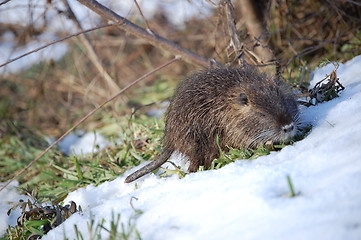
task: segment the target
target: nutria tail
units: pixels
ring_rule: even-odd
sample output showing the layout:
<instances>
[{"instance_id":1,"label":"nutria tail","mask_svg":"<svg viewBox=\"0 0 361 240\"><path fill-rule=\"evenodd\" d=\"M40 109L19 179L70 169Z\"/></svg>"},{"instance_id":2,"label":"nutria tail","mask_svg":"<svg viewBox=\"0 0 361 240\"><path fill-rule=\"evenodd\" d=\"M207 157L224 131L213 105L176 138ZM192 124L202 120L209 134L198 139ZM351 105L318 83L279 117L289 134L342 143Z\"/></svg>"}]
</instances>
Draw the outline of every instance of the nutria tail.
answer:
<instances>
[{"instance_id":1,"label":"nutria tail","mask_svg":"<svg viewBox=\"0 0 361 240\"><path fill-rule=\"evenodd\" d=\"M126 178L124 182L127 183L129 183L149 173L158 168L164 163L168 160L173 152L173 150L167 149L165 149L157 158L147 165L138 170L131 174Z\"/></svg>"}]
</instances>

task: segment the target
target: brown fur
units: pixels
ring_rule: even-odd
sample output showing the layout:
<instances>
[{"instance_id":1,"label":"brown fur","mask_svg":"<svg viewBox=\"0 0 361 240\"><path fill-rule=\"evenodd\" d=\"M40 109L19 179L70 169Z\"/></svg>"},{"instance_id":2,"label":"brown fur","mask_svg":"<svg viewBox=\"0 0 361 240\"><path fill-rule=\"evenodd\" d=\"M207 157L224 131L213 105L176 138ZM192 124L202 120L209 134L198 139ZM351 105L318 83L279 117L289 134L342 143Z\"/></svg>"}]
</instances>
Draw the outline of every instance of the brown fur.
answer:
<instances>
[{"instance_id":1,"label":"brown fur","mask_svg":"<svg viewBox=\"0 0 361 240\"><path fill-rule=\"evenodd\" d=\"M285 88L283 84L265 75L258 73L253 67L245 67L241 69L229 68L206 70L193 75L183 81L178 88L166 114L166 123L164 137L164 150L158 158L143 168L128 176L125 182L130 182L160 167L171 155L176 150L187 157L190 162L188 171L193 172L198 170L199 166L204 166L207 170L215 158L219 157L219 150L215 140L218 135L220 147L226 151L228 147L237 148L241 147L252 148L268 143L276 143L285 142L295 135L298 110L296 102L292 94Z\"/></svg>"}]
</instances>

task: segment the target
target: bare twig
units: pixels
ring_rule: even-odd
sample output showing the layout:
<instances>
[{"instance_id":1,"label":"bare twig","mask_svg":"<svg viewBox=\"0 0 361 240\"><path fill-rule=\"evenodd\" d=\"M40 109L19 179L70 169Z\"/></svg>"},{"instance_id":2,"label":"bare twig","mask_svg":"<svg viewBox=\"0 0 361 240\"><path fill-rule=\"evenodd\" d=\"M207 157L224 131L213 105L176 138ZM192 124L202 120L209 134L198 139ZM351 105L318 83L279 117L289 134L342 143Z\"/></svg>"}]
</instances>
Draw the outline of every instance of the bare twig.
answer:
<instances>
[{"instance_id":1,"label":"bare twig","mask_svg":"<svg viewBox=\"0 0 361 240\"><path fill-rule=\"evenodd\" d=\"M218 7L219 6L218 3L213 2L210 0L206 0L210 5L214 7Z\"/></svg>"},{"instance_id":2,"label":"bare twig","mask_svg":"<svg viewBox=\"0 0 361 240\"><path fill-rule=\"evenodd\" d=\"M252 51L247 48L246 45L243 45L242 49L241 54L246 56L248 61L250 61L252 65L257 65L260 61L258 59L257 55ZM238 58L244 58L243 56L239 56Z\"/></svg>"},{"instance_id":3,"label":"bare twig","mask_svg":"<svg viewBox=\"0 0 361 240\"><path fill-rule=\"evenodd\" d=\"M122 89L117 93L99 105L87 114L76 123L60 137L47 148L37 157L33 160L24 168L17 173L16 173L14 177L12 178L0 188L0 192L1 191L9 185L9 184L26 171L36 162L65 137L77 127L85 121L97 111L105 105L113 100L123 93L131 87L138 83L149 76L163 68L173 63L179 59L181 58L177 55L176 57L159 66L151 71L145 74L141 77L137 79Z\"/></svg>"},{"instance_id":4,"label":"bare twig","mask_svg":"<svg viewBox=\"0 0 361 240\"><path fill-rule=\"evenodd\" d=\"M345 24L347 24L343 17L341 16L344 16L352 19L357 21L361 21L360 20L359 18L356 18L352 16L337 6L334 1L332 1L326 0L326 1L331 7L331 9L332 7L337 15L338 15L340 20ZM348 1L346 2L351 2L349 3L353 4L355 3ZM355 4L356 5L357 5L361 6L358 4Z\"/></svg>"},{"instance_id":5,"label":"bare twig","mask_svg":"<svg viewBox=\"0 0 361 240\"><path fill-rule=\"evenodd\" d=\"M78 32L65 37L48 43L40 47L28 52L13 59L11 59L4 63L0 65L0 68L8 64L26 56L43 49L50 46L54 44L71 38L75 36L96 30L102 28L106 27L113 26L113 24L105 24L103 25L102 25L92 28Z\"/></svg>"},{"instance_id":6,"label":"bare twig","mask_svg":"<svg viewBox=\"0 0 361 240\"><path fill-rule=\"evenodd\" d=\"M139 12L142 17L145 24L148 32L152 34L153 34L153 32L150 28L148 22L144 16L138 3L137 0L133 0Z\"/></svg>"},{"instance_id":7,"label":"bare twig","mask_svg":"<svg viewBox=\"0 0 361 240\"><path fill-rule=\"evenodd\" d=\"M228 29L228 33L231 39L230 41L230 45L233 48L237 58L236 60L238 60L239 64L243 64L242 61L242 56L245 55L252 65L259 67L265 67L270 66L270 67L275 65L276 64L272 61L265 62L260 59L259 54L255 53L256 52L249 49L248 49L246 45L247 45L253 42L253 43L258 44L256 43L261 41L260 40L254 37L255 38L250 41L241 43L238 36L235 20L234 15L234 9L232 4L230 0L224 0L223 5L224 3L224 9L227 22Z\"/></svg>"},{"instance_id":8,"label":"bare twig","mask_svg":"<svg viewBox=\"0 0 361 240\"><path fill-rule=\"evenodd\" d=\"M81 41L85 47L86 50L88 54L87 55L102 77L106 82L110 91L112 92L116 92L120 90L119 86L118 86L112 78L104 68L101 63L87 35L84 35L84 34L79 36ZM72 10L67 0L63 0L64 5L66 6L69 18L73 21L78 29L79 30L83 30L82 26L81 25L76 16Z\"/></svg>"},{"instance_id":9,"label":"bare twig","mask_svg":"<svg viewBox=\"0 0 361 240\"><path fill-rule=\"evenodd\" d=\"M306 48L301 51L296 53L295 55L291 57L285 66L285 67L289 67L288 66L292 61L298 57L309 54L310 53L318 50L319 49L320 49L327 45L327 43L322 43L324 44L320 44L316 46L313 46Z\"/></svg>"},{"instance_id":10,"label":"bare twig","mask_svg":"<svg viewBox=\"0 0 361 240\"><path fill-rule=\"evenodd\" d=\"M290 40L288 40L288 44L290 48L291 52L293 52L296 56L298 53L297 52L292 45ZM302 59L300 59L303 66L307 65L306 64L304 60Z\"/></svg>"},{"instance_id":11,"label":"bare twig","mask_svg":"<svg viewBox=\"0 0 361 240\"><path fill-rule=\"evenodd\" d=\"M212 59L208 59L178 45L171 41L160 36L155 33L151 34L143 28L142 28L126 19L120 16L111 10L102 5L95 0L79 0L77 1L86 6L104 18L110 21L115 23L121 29L137 37L144 39L151 44L157 47L161 48L174 54L175 55L180 55L186 61L197 64L202 66L207 67L214 65L219 66L223 65Z\"/></svg>"},{"instance_id":12,"label":"bare twig","mask_svg":"<svg viewBox=\"0 0 361 240\"><path fill-rule=\"evenodd\" d=\"M9 2L10 1L12 0L6 0L0 3L0 6Z\"/></svg>"},{"instance_id":13,"label":"bare twig","mask_svg":"<svg viewBox=\"0 0 361 240\"><path fill-rule=\"evenodd\" d=\"M360 6L361 6L361 3L356 1L351 0L347 0L347 2L348 2L355 5Z\"/></svg>"}]
</instances>

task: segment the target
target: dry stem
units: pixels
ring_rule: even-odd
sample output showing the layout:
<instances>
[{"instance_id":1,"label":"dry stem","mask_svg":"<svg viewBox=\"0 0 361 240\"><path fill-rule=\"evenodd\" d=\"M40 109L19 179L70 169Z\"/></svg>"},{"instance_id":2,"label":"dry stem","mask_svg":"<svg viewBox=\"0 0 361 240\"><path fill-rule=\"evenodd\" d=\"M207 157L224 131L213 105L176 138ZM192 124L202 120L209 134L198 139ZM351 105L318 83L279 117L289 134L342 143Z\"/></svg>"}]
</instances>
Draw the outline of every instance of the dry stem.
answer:
<instances>
[{"instance_id":1,"label":"dry stem","mask_svg":"<svg viewBox=\"0 0 361 240\"><path fill-rule=\"evenodd\" d=\"M91 43L89 38L85 35L79 35L80 39L84 46L88 54L87 55L100 74L107 84L109 89L112 93L119 91L120 89L119 87L108 73L104 68L101 63ZM78 29L79 30L83 30L81 25L76 16L72 10L67 0L62 0L65 5L67 9L69 16L69 17L75 24Z\"/></svg>"},{"instance_id":2,"label":"dry stem","mask_svg":"<svg viewBox=\"0 0 361 240\"><path fill-rule=\"evenodd\" d=\"M0 3L0 6L7 3L11 1L12 0L5 0L5 1Z\"/></svg>"},{"instance_id":3,"label":"dry stem","mask_svg":"<svg viewBox=\"0 0 361 240\"><path fill-rule=\"evenodd\" d=\"M141 15L144 22L147 28L147 31L152 34L153 34L153 32L150 28L148 22L144 16L142 11L141 10L141 9L137 1L138 0L133 0L140 14Z\"/></svg>"}]
</instances>

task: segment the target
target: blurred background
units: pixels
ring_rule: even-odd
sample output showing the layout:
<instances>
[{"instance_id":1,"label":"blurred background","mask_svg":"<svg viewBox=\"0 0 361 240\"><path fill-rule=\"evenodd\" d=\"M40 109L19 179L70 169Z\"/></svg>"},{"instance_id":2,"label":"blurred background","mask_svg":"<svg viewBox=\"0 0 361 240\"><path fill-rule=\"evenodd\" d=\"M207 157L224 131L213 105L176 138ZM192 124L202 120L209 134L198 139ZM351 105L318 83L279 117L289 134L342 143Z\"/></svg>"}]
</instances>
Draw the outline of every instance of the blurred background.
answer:
<instances>
[{"instance_id":1,"label":"blurred background","mask_svg":"<svg viewBox=\"0 0 361 240\"><path fill-rule=\"evenodd\" d=\"M66 130L78 119L115 92L114 87L106 81L90 59L88 51L79 37L74 37L0 68L0 117L14 119L43 134L55 136ZM305 1L265 0L254 1L268 32L265 37L281 66L283 77L295 86L307 86L307 75L310 70L324 61L344 61L361 53L361 4L356 1L347 0L327 1ZM174 0L162 1L139 1L140 7L152 31L202 56L215 59L224 64L232 62L234 58L228 47L230 41L223 9L211 1ZM66 36L79 31L70 16L65 1L45 0L13 0L0 6L0 64L53 40ZM115 27L107 27L87 34L100 63L119 89L172 57L172 53L156 48L142 39L136 38ZM105 115L111 118L131 113L133 108L165 100L170 97L177 82L201 67L180 61L159 72L126 93L120 98L104 108L85 127L95 128L103 123L97 121ZM133 1L109 1L99 1L129 20L145 28L145 23ZM69 5L84 30L106 22L76 1L68 1ZM233 1L235 19L240 41L247 42L248 32L243 19L241 9L242 1ZM3 136L8 130L3 125L0 131Z\"/></svg>"}]
</instances>

